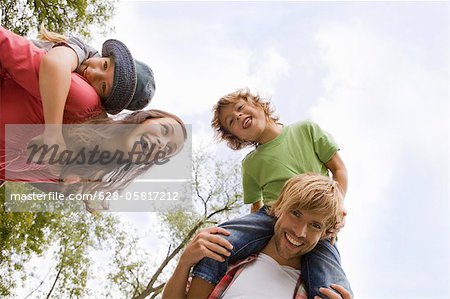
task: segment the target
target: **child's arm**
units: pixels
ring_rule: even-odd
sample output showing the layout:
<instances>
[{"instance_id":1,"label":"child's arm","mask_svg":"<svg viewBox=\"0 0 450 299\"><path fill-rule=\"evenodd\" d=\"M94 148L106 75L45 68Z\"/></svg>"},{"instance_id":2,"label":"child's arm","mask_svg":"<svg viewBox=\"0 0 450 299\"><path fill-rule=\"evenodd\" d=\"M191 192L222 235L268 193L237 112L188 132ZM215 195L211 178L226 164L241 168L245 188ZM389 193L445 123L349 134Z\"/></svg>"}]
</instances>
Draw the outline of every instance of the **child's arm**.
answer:
<instances>
[{"instance_id":1,"label":"child's arm","mask_svg":"<svg viewBox=\"0 0 450 299\"><path fill-rule=\"evenodd\" d=\"M332 157L325 165L331 172L334 180L338 182L345 196L346 192L347 192L348 182L348 175L346 167L339 154L336 152Z\"/></svg>"},{"instance_id":2,"label":"child's arm","mask_svg":"<svg viewBox=\"0 0 450 299\"><path fill-rule=\"evenodd\" d=\"M65 144L60 125L63 123L64 108L69 91L71 82L71 73L75 70L78 65L78 57L73 49L66 47L56 47L51 49L45 54L41 60L39 72L39 87L42 101L45 124L55 124L52 126L46 126L43 136L43 142L50 145L55 143L65 147Z\"/></svg>"},{"instance_id":3,"label":"child's arm","mask_svg":"<svg viewBox=\"0 0 450 299\"><path fill-rule=\"evenodd\" d=\"M256 212L263 207L263 202L264 201L260 200L259 201L252 203L250 211L252 212L250 213L254 213Z\"/></svg>"},{"instance_id":4,"label":"child's arm","mask_svg":"<svg viewBox=\"0 0 450 299\"><path fill-rule=\"evenodd\" d=\"M338 183L342 189L344 197L347 191L348 181L348 174L345 165L342 160L339 154L336 152L330 160L325 164L328 169L332 172L333 179L338 182ZM334 228L327 231L330 235L331 239L331 243L333 246L336 240L337 234L340 230L345 224L345 217L347 213L344 208L344 217L342 222L337 224Z\"/></svg>"}]
</instances>

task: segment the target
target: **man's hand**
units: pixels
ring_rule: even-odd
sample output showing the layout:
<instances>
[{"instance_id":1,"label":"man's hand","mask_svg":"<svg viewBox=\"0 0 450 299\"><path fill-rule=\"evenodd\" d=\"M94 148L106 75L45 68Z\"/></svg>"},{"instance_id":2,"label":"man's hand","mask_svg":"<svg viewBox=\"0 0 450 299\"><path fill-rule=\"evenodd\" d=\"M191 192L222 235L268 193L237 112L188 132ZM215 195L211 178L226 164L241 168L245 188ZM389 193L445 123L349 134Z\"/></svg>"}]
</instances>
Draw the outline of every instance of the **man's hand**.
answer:
<instances>
[{"instance_id":1,"label":"man's hand","mask_svg":"<svg viewBox=\"0 0 450 299\"><path fill-rule=\"evenodd\" d=\"M339 285L335 284L331 284L331 288L320 288L320 292L324 295L325 295L330 299L352 299L352 296L349 291L348 291L343 287ZM319 296L315 296L314 299L321 299L323 298ZM335 292L337 291L338 293Z\"/></svg>"},{"instance_id":2,"label":"man's hand","mask_svg":"<svg viewBox=\"0 0 450 299\"><path fill-rule=\"evenodd\" d=\"M220 227L212 227L200 231L191 241L187 246L182 255L180 259L180 264L182 263L187 266L191 267L197 263L205 257L209 257L222 263L225 259L222 256L230 256L230 252L233 247L228 241L218 234L227 235L231 235L228 231Z\"/></svg>"},{"instance_id":3,"label":"man's hand","mask_svg":"<svg viewBox=\"0 0 450 299\"><path fill-rule=\"evenodd\" d=\"M342 221L336 224L334 228L328 229L326 233L327 233L327 238L329 238L332 246L333 246L337 239L337 235L341 229L345 226L345 218L347 214L347 212L344 208L343 212L343 216Z\"/></svg>"}]
</instances>

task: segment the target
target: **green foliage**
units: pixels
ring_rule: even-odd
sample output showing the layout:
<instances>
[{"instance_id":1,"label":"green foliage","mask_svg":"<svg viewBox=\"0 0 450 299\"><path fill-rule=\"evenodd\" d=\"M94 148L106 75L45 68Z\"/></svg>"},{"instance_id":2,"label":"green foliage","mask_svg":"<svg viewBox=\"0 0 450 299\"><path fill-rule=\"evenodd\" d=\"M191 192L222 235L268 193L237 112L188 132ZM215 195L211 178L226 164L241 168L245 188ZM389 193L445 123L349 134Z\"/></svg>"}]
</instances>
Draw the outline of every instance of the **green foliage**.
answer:
<instances>
[{"instance_id":1,"label":"green foliage","mask_svg":"<svg viewBox=\"0 0 450 299\"><path fill-rule=\"evenodd\" d=\"M41 256L45 254L53 254L55 263L55 267L47 279L53 279L52 289L47 291L59 298L72 297L79 297L87 294L86 283L92 262L88 254L88 250L99 246L116 232L115 227L116 219L110 215L100 215L94 216L84 212L62 211L54 213L12 212L5 211L5 185L0 190L0 297L9 296L13 294L18 285L25 281L27 274L33 277L34 273L25 273L25 263L34 256ZM0 0L0 24L16 33L25 36L31 32L36 33L39 29L40 24L44 24L49 30L61 33L81 35L89 39L92 28L101 28L103 35L112 29L107 23L114 13L117 0ZM7 188L17 193L27 194L33 192L33 188L27 184L9 183ZM51 249L57 247L56 251L51 253ZM35 290L34 299L39 291Z\"/></svg>"},{"instance_id":2,"label":"green foliage","mask_svg":"<svg viewBox=\"0 0 450 299\"><path fill-rule=\"evenodd\" d=\"M51 288L45 291L37 289L33 291L33 298L40 298L52 293L56 298L82 297L87 295L89 291L86 286L93 260L88 254L91 249L101 249L101 244L106 242L117 230L115 224L119 222L114 216L107 214L100 214L92 215L86 212L78 212L67 210L56 213L42 212L38 213L26 212L5 212L5 186L0 189L0 264L0 296L9 296L13 294L19 283L23 283L26 279L26 275L35 275L25 270L26 262L34 256L52 255L53 264L47 269L39 269L39 277L44 271L49 273L45 279L51 282ZM8 190L27 193L36 191L27 184L7 183ZM17 277L21 277L23 281L17 281Z\"/></svg>"},{"instance_id":3,"label":"green foliage","mask_svg":"<svg viewBox=\"0 0 450 299\"><path fill-rule=\"evenodd\" d=\"M224 220L242 213L242 202L240 164L238 161L226 158L218 158L206 147L201 147L195 151L193 156L192 183L194 211L176 210L160 214L161 231L163 232L170 244L167 256L161 261L159 266L154 272L144 290L139 289L134 293L133 298L154 298L159 295L165 284L165 279L168 273L171 269L168 265L177 261L178 255L187 244L193 236L200 228L216 224Z\"/></svg>"},{"instance_id":4,"label":"green foliage","mask_svg":"<svg viewBox=\"0 0 450 299\"><path fill-rule=\"evenodd\" d=\"M4 204L5 202L5 185L0 190L0 270L9 273L22 272L24 264L32 254L40 255L47 249L53 240L53 236L49 233L57 227L62 215L49 213L15 213L5 212ZM9 295L11 290L17 286L17 283L13 277L9 275L0 275L0 295L5 296ZM33 189L25 184L11 184L7 187L15 188L15 192L28 192Z\"/></svg>"},{"instance_id":5,"label":"green foliage","mask_svg":"<svg viewBox=\"0 0 450 299\"><path fill-rule=\"evenodd\" d=\"M146 246L139 246L139 237L114 215L105 213L92 215L84 211L65 210L55 213L5 212L5 202L4 187L0 192L0 297L13 296L19 284L28 283L27 277L36 277L41 283L29 291L29 298L109 298L116 297L119 292L123 298L154 298L160 294L178 256L197 230L205 226L210 226L241 213L239 209L242 204L240 167L238 162L228 159L219 159L205 149L194 152L193 171L193 211L177 210L159 215L159 225L156 230L162 232L163 243L170 244L165 255L159 257ZM93 279L95 261L89 252L96 251L111 257L108 269L103 269L102 278L103 287L101 296L88 288L88 281ZM36 256L41 257L45 255L50 257L51 261L48 266L41 269L31 270L27 268L27 262ZM17 192L29 193L35 190L27 184L7 183L9 188Z\"/></svg>"},{"instance_id":6,"label":"green foliage","mask_svg":"<svg viewBox=\"0 0 450 299\"><path fill-rule=\"evenodd\" d=\"M16 33L25 36L31 31L39 31L39 26L43 23L49 30L60 33L81 35L89 39L92 28L97 27L102 30L101 34L107 34L112 28L106 24L110 20L114 13L117 0L0 0L1 15L0 22L3 26Z\"/></svg>"},{"instance_id":7,"label":"green foliage","mask_svg":"<svg viewBox=\"0 0 450 299\"><path fill-rule=\"evenodd\" d=\"M138 246L138 238L136 234L132 234L124 229L120 230L114 237L114 241L111 248L114 250L114 257L111 263L111 270L107 278L113 283L122 294L124 298L131 298L140 292L145 288L145 281L149 279L151 272L152 265L148 262L151 261L151 256L145 249ZM113 297L113 294L106 292L105 297Z\"/></svg>"}]
</instances>

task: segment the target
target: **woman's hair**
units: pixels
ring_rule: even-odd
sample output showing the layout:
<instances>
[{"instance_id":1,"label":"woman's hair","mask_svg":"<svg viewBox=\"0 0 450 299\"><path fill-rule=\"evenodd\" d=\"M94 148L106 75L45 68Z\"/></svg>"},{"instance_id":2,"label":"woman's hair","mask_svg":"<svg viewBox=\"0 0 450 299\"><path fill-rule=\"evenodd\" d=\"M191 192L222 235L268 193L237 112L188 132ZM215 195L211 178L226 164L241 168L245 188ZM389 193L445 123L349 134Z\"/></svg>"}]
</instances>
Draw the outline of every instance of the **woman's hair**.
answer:
<instances>
[{"instance_id":1,"label":"woman's hair","mask_svg":"<svg viewBox=\"0 0 450 299\"><path fill-rule=\"evenodd\" d=\"M257 93L256 95L252 94L248 88L243 88L222 97L213 108L213 118L211 122L211 125L214 131L215 139L219 141L226 140L227 146L234 150L238 150L250 146L257 146L258 144L253 141L245 141L240 139L226 130L219 118L221 112L224 107L231 105L243 100L255 106L259 109L263 110L267 120L277 123L279 118L273 114L274 110L271 106L269 100L263 100Z\"/></svg>"},{"instance_id":2,"label":"woman's hair","mask_svg":"<svg viewBox=\"0 0 450 299\"><path fill-rule=\"evenodd\" d=\"M43 23L42 23L40 27L40 30L38 36L39 39L44 41L48 41L54 43L58 43L67 41L67 37L61 34L54 32L50 31L45 27Z\"/></svg>"},{"instance_id":3,"label":"woman's hair","mask_svg":"<svg viewBox=\"0 0 450 299\"><path fill-rule=\"evenodd\" d=\"M182 120L178 117L170 113L164 111L152 109L153 110L137 111L132 113L121 119L112 119L108 117L104 117L90 120L79 125L67 126L64 132L67 148L76 153L84 149L86 152L95 148L95 146L100 145L105 141L120 136L127 136L136 127L134 126L140 124L149 119L167 118L171 118L177 121L182 128L185 141L187 138L187 133L186 128ZM109 163L101 165L100 163L91 164L85 163L80 164L74 163L63 166L60 172L60 179L63 180L69 176L72 175L90 179L69 185L65 185L60 191L67 194L84 193L95 193L95 191L111 192L119 192L127 187L135 178L149 170L153 165L153 163L137 163L127 160L127 163Z\"/></svg>"},{"instance_id":4,"label":"woman's hair","mask_svg":"<svg viewBox=\"0 0 450 299\"><path fill-rule=\"evenodd\" d=\"M271 208L270 214L278 218L284 213L288 213L293 210L297 209L302 210L312 211L326 215L324 232L330 228L334 227L338 222L342 221L343 213L343 193L338 183L329 177L320 174L312 173L306 173L295 176L287 181L284 185L280 194L277 200Z\"/></svg>"}]
</instances>

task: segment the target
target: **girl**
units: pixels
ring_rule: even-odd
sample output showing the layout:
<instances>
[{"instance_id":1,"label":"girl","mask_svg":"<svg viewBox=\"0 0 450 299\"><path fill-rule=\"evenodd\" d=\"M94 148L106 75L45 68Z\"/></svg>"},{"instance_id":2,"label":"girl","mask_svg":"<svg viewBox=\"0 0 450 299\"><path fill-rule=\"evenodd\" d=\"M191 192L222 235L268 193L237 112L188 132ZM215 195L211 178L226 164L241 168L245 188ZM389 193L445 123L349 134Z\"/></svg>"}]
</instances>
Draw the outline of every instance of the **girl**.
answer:
<instances>
[{"instance_id":1,"label":"girl","mask_svg":"<svg viewBox=\"0 0 450 299\"><path fill-rule=\"evenodd\" d=\"M48 51L41 59L39 73L39 89L43 105L44 119L46 124L62 124L64 108L70 85L71 73L75 72L82 76L97 92L107 113L116 114L124 109L133 110L140 110L147 106L154 94L155 84L152 70L145 64L134 59L125 44L117 40L111 39L104 43L102 49L102 56L93 48L76 37L66 37L47 30L41 25L40 40L31 41L37 46ZM57 144L63 148L66 146L59 126L48 126L41 137L44 144Z\"/></svg>"},{"instance_id":2,"label":"girl","mask_svg":"<svg viewBox=\"0 0 450 299\"><path fill-rule=\"evenodd\" d=\"M45 50L37 48L28 40L0 27L0 122L1 126L0 143L0 180L35 182L50 182L54 183L71 178L72 185L70 189L79 192L92 192L106 189L110 192L123 189L127 185L138 175L146 171L153 164L135 163L131 162L126 166L114 165L109 167L90 166L88 171L79 169L80 165L68 165L56 170L49 166L28 162L27 146L28 140L43 133L43 127L36 124L44 124L44 112L41 94L39 94L41 61L46 54ZM167 151L168 157L177 154L182 147L187 134L183 122L177 117L168 113L155 110L136 112L119 121L108 118L98 95L82 76L71 72L68 95L65 104L62 122L66 124L102 124L106 125L121 124L137 125L130 129L102 131L93 130L91 126L81 126L60 134L68 136L68 149L73 150L84 147L90 150L101 142L103 149L113 151L113 144L120 146L137 143L140 150L150 147L150 143L157 144L160 151ZM169 127L169 122L171 130L163 130L164 126ZM95 181L95 184L87 184L86 181ZM36 125L30 127L22 124ZM130 148L122 148L125 152ZM155 126L161 129L155 131Z\"/></svg>"}]
</instances>

